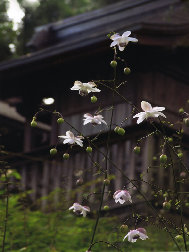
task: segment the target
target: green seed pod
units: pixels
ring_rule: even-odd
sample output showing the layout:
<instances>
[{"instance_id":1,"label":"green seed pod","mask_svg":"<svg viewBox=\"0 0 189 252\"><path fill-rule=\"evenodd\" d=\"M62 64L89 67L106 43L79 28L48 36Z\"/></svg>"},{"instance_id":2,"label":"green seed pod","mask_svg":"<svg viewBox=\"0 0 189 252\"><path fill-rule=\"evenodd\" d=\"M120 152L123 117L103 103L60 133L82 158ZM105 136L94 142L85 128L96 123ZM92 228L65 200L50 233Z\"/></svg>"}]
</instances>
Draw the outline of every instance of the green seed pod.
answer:
<instances>
[{"instance_id":1,"label":"green seed pod","mask_svg":"<svg viewBox=\"0 0 189 252\"><path fill-rule=\"evenodd\" d=\"M185 204L186 207L189 207L189 203L187 201Z\"/></svg>"},{"instance_id":2,"label":"green seed pod","mask_svg":"<svg viewBox=\"0 0 189 252\"><path fill-rule=\"evenodd\" d=\"M88 146L86 149L86 152L91 153L92 151L92 147Z\"/></svg>"},{"instance_id":3,"label":"green seed pod","mask_svg":"<svg viewBox=\"0 0 189 252\"><path fill-rule=\"evenodd\" d=\"M104 205L104 210L107 210L105 211L109 210L109 206L107 204L105 207Z\"/></svg>"},{"instance_id":4,"label":"green seed pod","mask_svg":"<svg viewBox=\"0 0 189 252\"><path fill-rule=\"evenodd\" d=\"M126 225L121 225L120 227L120 231L123 233L127 233L128 229L128 226Z\"/></svg>"},{"instance_id":5,"label":"green seed pod","mask_svg":"<svg viewBox=\"0 0 189 252\"><path fill-rule=\"evenodd\" d=\"M180 108L179 110L179 114L180 112L181 114L184 113L184 109L182 108Z\"/></svg>"},{"instance_id":6,"label":"green seed pod","mask_svg":"<svg viewBox=\"0 0 189 252\"><path fill-rule=\"evenodd\" d=\"M63 156L64 159L67 160L69 159L69 154L68 153L64 153Z\"/></svg>"},{"instance_id":7,"label":"green seed pod","mask_svg":"<svg viewBox=\"0 0 189 252\"><path fill-rule=\"evenodd\" d=\"M166 210L170 210L171 206L171 203L166 201L163 203L163 208Z\"/></svg>"},{"instance_id":8,"label":"green seed pod","mask_svg":"<svg viewBox=\"0 0 189 252\"><path fill-rule=\"evenodd\" d=\"M189 118L184 118L183 121L186 126L189 127Z\"/></svg>"},{"instance_id":9,"label":"green seed pod","mask_svg":"<svg viewBox=\"0 0 189 252\"><path fill-rule=\"evenodd\" d=\"M183 153L181 151L179 154L178 152L178 157L181 158L183 157Z\"/></svg>"},{"instance_id":10,"label":"green seed pod","mask_svg":"<svg viewBox=\"0 0 189 252\"><path fill-rule=\"evenodd\" d=\"M117 67L117 63L114 59L113 61L111 61L110 65L112 68L116 68Z\"/></svg>"},{"instance_id":11,"label":"green seed pod","mask_svg":"<svg viewBox=\"0 0 189 252\"><path fill-rule=\"evenodd\" d=\"M162 163L166 163L167 161L167 156L164 154L163 153L160 157L160 162Z\"/></svg>"},{"instance_id":12,"label":"green seed pod","mask_svg":"<svg viewBox=\"0 0 189 252\"><path fill-rule=\"evenodd\" d=\"M117 126L114 128L114 132L117 133L118 133L118 129L121 128Z\"/></svg>"},{"instance_id":13,"label":"green seed pod","mask_svg":"<svg viewBox=\"0 0 189 252\"><path fill-rule=\"evenodd\" d=\"M135 154L139 154L141 149L139 146L135 146L137 147L134 147L134 152Z\"/></svg>"},{"instance_id":14,"label":"green seed pod","mask_svg":"<svg viewBox=\"0 0 189 252\"><path fill-rule=\"evenodd\" d=\"M56 155L57 153L57 149L56 148L52 148L51 150L50 148L50 155Z\"/></svg>"},{"instance_id":15,"label":"green seed pod","mask_svg":"<svg viewBox=\"0 0 189 252\"><path fill-rule=\"evenodd\" d=\"M178 242L180 243L183 242L183 236L181 235L177 235L175 238L177 241Z\"/></svg>"},{"instance_id":16,"label":"green seed pod","mask_svg":"<svg viewBox=\"0 0 189 252\"><path fill-rule=\"evenodd\" d=\"M173 142L173 138L171 137L170 137L167 139L169 143L172 143Z\"/></svg>"},{"instance_id":17,"label":"green seed pod","mask_svg":"<svg viewBox=\"0 0 189 252\"><path fill-rule=\"evenodd\" d=\"M91 102L94 103L98 102L97 101L97 97L93 95L91 98Z\"/></svg>"},{"instance_id":18,"label":"green seed pod","mask_svg":"<svg viewBox=\"0 0 189 252\"><path fill-rule=\"evenodd\" d=\"M34 120L32 120L31 123L31 127L37 127L37 122Z\"/></svg>"},{"instance_id":19,"label":"green seed pod","mask_svg":"<svg viewBox=\"0 0 189 252\"><path fill-rule=\"evenodd\" d=\"M130 68L126 67L125 69L124 67L124 74L128 75L128 73L129 75L131 71Z\"/></svg>"},{"instance_id":20,"label":"green seed pod","mask_svg":"<svg viewBox=\"0 0 189 252\"><path fill-rule=\"evenodd\" d=\"M125 134L125 130L123 128L119 128L117 131L118 134L122 136Z\"/></svg>"},{"instance_id":21,"label":"green seed pod","mask_svg":"<svg viewBox=\"0 0 189 252\"><path fill-rule=\"evenodd\" d=\"M61 117L57 119L57 123L60 124L64 123L64 119Z\"/></svg>"}]
</instances>

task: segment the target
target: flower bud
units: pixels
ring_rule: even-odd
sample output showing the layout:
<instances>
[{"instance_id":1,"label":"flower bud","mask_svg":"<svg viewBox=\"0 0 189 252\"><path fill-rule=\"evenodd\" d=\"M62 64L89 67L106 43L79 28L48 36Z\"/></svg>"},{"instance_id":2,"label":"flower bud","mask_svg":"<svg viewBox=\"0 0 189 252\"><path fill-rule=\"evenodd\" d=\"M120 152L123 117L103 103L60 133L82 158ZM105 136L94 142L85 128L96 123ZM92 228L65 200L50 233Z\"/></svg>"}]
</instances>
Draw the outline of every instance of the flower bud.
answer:
<instances>
[{"instance_id":1,"label":"flower bud","mask_svg":"<svg viewBox=\"0 0 189 252\"><path fill-rule=\"evenodd\" d=\"M76 185L82 185L83 183L83 178L79 178L78 180L77 178Z\"/></svg>"},{"instance_id":2,"label":"flower bud","mask_svg":"<svg viewBox=\"0 0 189 252\"><path fill-rule=\"evenodd\" d=\"M126 67L125 69L124 67L124 74L128 75L128 73L129 75L131 71L130 68Z\"/></svg>"},{"instance_id":3,"label":"flower bud","mask_svg":"<svg viewBox=\"0 0 189 252\"><path fill-rule=\"evenodd\" d=\"M116 68L117 67L117 63L114 59L113 61L111 61L110 65L112 68Z\"/></svg>"},{"instance_id":4,"label":"flower bud","mask_svg":"<svg viewBox=\"0 0 189 252\"><path fill-rule=\"evenodd\" d=\"M140 152L140 148L141 147L138 146L134 147L134 152L135 154L139 154Z\"/></svg>"},{"instance_id":5,"label":"flower bud","mask_svg":"<svg viewBox=\"0 0 189 252\"><path fill-rule=\"evenodd\" d=\"M98 102L97 101L97 97L93 95L91 98L91 102L94 103Z\"/></svg>"},{"instance_id":6,"label":"flower bud","mask_svg":"<svg viewBox=\"0 0 189 252\"><path fill-rule=\"evenodd\" d=\"M61 117L57 119L57 123L60 124L64 123L64 119Z\"/></svg>"},{"instance_id":7,"label":"flower bud","mask_svg":"<svg viewBox=\"0 0 189 252\"><path fill-rule=\"evenodd\" d=\"M121 225L120 230L122 233L127 233L128 229L128 226L126 225Z\"/></svg>"},{"instance_id":8,"label":"flower bud","mask_svg":"<svg viewBox=\"0 0 189 252\"><path fill-rule=\"evenodd\" d=\"M172 143L173 142L173 138L171 137L170 137L167 139L169 143Z\"/></svg>"},{"instance_id":9,"label":"flower bud","mask_svg":"<svg viewBox=\"0 0 189 252\"><path fill-rule=\"evenodd\" d=\"M52 148L51 150L50 148L50 155L56 155L57 153L57 149L56 148Z\"/></svg>"},{"instance_id":10,"label":"flower bud","mask_svg":"<svg viewBox=\"0 0 189 252\"><path fill-rule=\"evenodd\" d=\"M180 177L184 179L184 177L185 179L187 175L186 172L182 171L180 174Z\"/></svg>"},{"instance_id":11,"label":"flower bud","mask_svg":"<svg viewBox=\"0 0 189 252\"><path fill-rule=\"evenodd\" d=\"M88 146L86 149L86 152L91 153L92 153L92 147Z\"/></svg>"},{"instance_id":12,"label":"flower bud","mask_svg":"<svg viewBox=\"0 0 189 252\"><path fill-rule=\"evenodd\" d=\"M124 129L119 127L117 131L118 134L122 136L125 134L125 130Z\"/></svg>"},{"instance_id":13,"label":"flower bud","mask_svg":"<svg viewBox=\"0 0 189 252\"><path fill-rule=\"evenodd\" d=\"M162 163L166 163L167 161L167 156L164 154L163 153L160 157L160 162Z\"/></svg>"},{"instance_id":14,"label":"flower bud","mask_svg":"<svg viewBox=\"0 0 189 252\"><path fill-rule=\"evenodd\" d=\"M109 179L105 179L104 182L105 185L109 185L110 184L110 180Z\"/></svg>"},{"instance_id":15,"label":"flower bud","mask_svg":"<svg viewBox=\"0 0 189 252\"><path fill-rule=\"evenodd\" d=\"M163 203L163 208L166 210L170 210L171 206L171 203L166 201Z\"/></svg>"},{"instance_id":16,"label":"flower bud","mask_svg":"<svg viewBox=\"0 0 189 252\"><path fill-rule=\"evenodd\" d=\"M189 127L189 118L184 118L183 121L186 126Z\"/></svg>"},{"instance_id":17,"label":"flower bud","mask_svg":"<svg viewBox=\"0 0 189 252\"><path fill-rule=\"evenodd\" d=\"M180 108L179 111L180 114L184 113L184 109L182 108Z\"/></svg>"},{"instance_id":18,"label":"flower bud","mask_svg":"<svg viewBox=\"0 0 189 252\"><path fill-rule=\"evenodd\" d=\"M176 242L183 242L183 236L181 235L178 235L174 238L178 241Z\"/></svg>"},{"instance_id":19,"label":"flower bud","mask_svg":"<svg viewBox=\"0 0 189 252\"><path fill-rule=\"evenodd\" d=\"M109 206L107 205L105 205L104 207L104 211L105 209L106 211L109 210Z\"/></svg>"},{"instance_id":20,"label":"flower bud","mask_svg":"<svg viewBox=\"0 0 189 252\"><path fill-rule=\"evenodd\" d=\"M34 120L32 120L31 123L31 127L37 127L37 122Z\"/></svg>"},{"instance_id":21,"label":"flower bud","mask_svg":"<svg viewBox=\"0 0 189 252\"><path fill-rule=\"evenodd\" d=\"M189 203L187 201L185 204L186 207L189 207Z\"/></svg>"},{"instance_id":22,"label":"flower bud","mask_svg":"<svg viewBox=\"0 0 189 252\"><path fill-rule=\"evenodd\" d=\"M117 133L118 133L118 131L119 127L117 125L114 129L114 132Z\"/></svg>"},{"instance_id":23,"label":"flower bud","mask_svg":"<svg viewBox=\"0 0 189 252\"><path fill-rule=\"evenodd\" d=\"M183 157L183 153L181 152L177 154L179 158L182 158Z\"/></svg>"},{"instance_id":24,"label":"flower bud","mask_svg":"<svg viewBox=\"0 0 189 252\"><path fill-rule=\"evenodd\" d=\"M69 158L69 154L68 153L64 153L63 155L63 159L68 160Z\"/></svg>"}]
</instances>

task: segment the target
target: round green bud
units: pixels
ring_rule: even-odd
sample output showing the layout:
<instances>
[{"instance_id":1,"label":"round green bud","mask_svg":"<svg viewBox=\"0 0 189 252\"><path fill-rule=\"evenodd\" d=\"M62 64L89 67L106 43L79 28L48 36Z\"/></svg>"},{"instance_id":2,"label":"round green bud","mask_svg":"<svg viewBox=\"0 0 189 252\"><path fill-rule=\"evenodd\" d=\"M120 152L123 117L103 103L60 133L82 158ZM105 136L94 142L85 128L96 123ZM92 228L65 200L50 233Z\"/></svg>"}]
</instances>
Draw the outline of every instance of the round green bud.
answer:
<instances>
[{"instance_id":1,"label":"round green bud","mask_svg":"<svg viewBox=\"0 0 189 252\"><path fill-rule=\"evenodd\" d=\"M69 158L69 154L68 153L64 153L63 155L63 159L68 160Z\"/></svg>"},{"instance_id":2,"label":"round green bud","mask_svg":"<svg viewBox=\"0 0 189 252\"><path fill-rule=\"evenodd\" d=\"M118 128L117 133L122 136L125 134L125 130L122 128Z\"/></svg>"},{"instance_id":3,"label":"round green bud","mask_svg":"<svg viewBox=\"0 0 189 252\"><path fill-rule=\"evenodd\" d=\"M176 242L183 242L183 236L181 235L178 235L174 238L178 241Z\"/></svg>"},{"instance_id":4,"label":"round green bud","mask_svg":"<svg viewBox=\"0 0 189 252\"><path fill-rule=\"evenodd\" d=\"M153 158L153 161L157 161L157 157L155 155Z\"/></svg>"},{"instance_id":5,"label":"round green bud","mask_svg":"<svg viewBox=\"0 0 189 252\"><path fill-rule=\"evenodd\" d=\"M184 109L182 108L180 108L179 111L179 113L184 113Z\"/></svg>"},{"instance_id":6,"label":"round green bud","mask_svg":"<svg viewBox=\"0 0 189 252\"><path fill-rule=\"evenodd\" d=\"M189 118L184 118L183 121L186 126L189 127Z\"/></svg>"},{"instance_id":7,"label":"round green bud","mask_svg":"<svg viewBox=\"0 0 189 252\"><path fill-rule=\"evenodd\" d=\"M92 147L88 146L86 149L86 152L91 153L92 151Z\"/></svg>"},{"instance_id":8,"label":"round green bud","mask_svg":"<svg viewBox=\"0 0 189 252\"><path fill-rule=\"evenodd\" d=\"M166 210L170 210L171 206L171 203L166 201L163 203L163 208Z\"/></svg>"},{"instance_id":9,"label":"round green bud","mask_svg":"<svg viewBox=\"0 0 189 252\"><path fill-rule=\"evenodd\" d=\"M97 101L97 97L93 95L91 98L91 102L94 103L98 102Z\"/></svg>"},{"instance_id":10,"label":"round green bud","mask_svg":"<svg viewBox=\"0 0 189 252\"><path fill-rule=\"evenodd\" d=\"M139 154L140 153L140 149L142 149L138 146L137 146L135 147L134 148L134 152L135 154Z\"/></svg>"},{"instance_id":11,"label":"round green bud","mask_svg":"<svg viewBox=\"0 0 189 252\"><path fill-rule=\"evenodd\" d=\"M120 230L122 233L126 233L128 230L128 226L126 225L122 225L120 226Z\"/></svg>"},{"instance_id":12,"label":"round green bud","mask_svg":"<svg viewBox=\"0 0 189 252\"><path fill-rule=\"evenodd\" d=\"M185 204L186 207L189 207L189 203L187 201Z\"/></svg>"},{"instance_id":13,"label":"round green bud","mask_svg":"<svg viewBox=\"0 0 189 252\"><path fill-rule=\"evenodd\" d=\"M178 152L178 157L181 158L183 157L183 153L181 151L179 154Z\"/></svg>"},{"instance_id":14,"label":"round green bud","mask_svg":"<svg viewBox=\"0 0 189 252\"><path fill-rule=\"evenodd\" d=\"M163 195L163 197L168 197L168 193L166 191Z\"/></svg>"},{"instance_id":15,"label":"round green bud","mask_svg":"<svg viewBox=\"0 0 189 252\"><path fill-rule=\"evenodd\" d=\"M60 124L64 123L64 119L61 117L57 119L57 123Z\"/></svg>"},{"instance_id":16,"label":"round green bud","mask_svg":"<svg viewBox=\"0 0 189 252\"><path fill-rule=\"evenodd\" d=\"M104 211L105 209L106 211L109 210L109 206L107 205L105 205L104 207Z\"/></svg>"},{"instance_id":17,"label":"round green bud","mask_svg":"<svg viewBox=\"0 0 189 252\"><path fill-rule=\"evenodd\" d=\"M31 123L31 127L37 127L37 122L34 120L32 120Z\"/></svg>"},{"instance_id":18,"label":"round green bud","mask_svg":"<svg viewBox=\"0 0 189 252\"><path fill-rule=\"evenodd\" d=\"M124 74L128 75L128 73L129 75L131 71L130 68L126 67L125 69L124 67Z\"/></svg>"},{"instance_id":19,"label":"round green bud","mask_svg":"<svg viewBox=\"0 0 189 252\"><path fill-rule=\"evenodd\" d=\"M167 156L164 154L163 153L160 157L160 162L162 163L166 163L167 161Z\"/></svg>"},{"instance_id":20,"label":"round green bud","mask_svg":"<svg viewBox=\"0 0 189 252\"><path fill-rule=\"evenodd\" d=\"M170 137L167 139L169 143L172 143L173 142L173 138L171 137Z\"/></svg>"},{"instance_id":21,"label":"round green bud","mask_svg":"<svg viewBox=\"0 0 189 252\"><path fill-rule=\"evenodd\" d=\"M109 179L105 179L104 182L105 185L109 185L110 184L110 180Z\"/></svg>"},{"instance_id":22,"label":"round green bud","mask_svg":"<svg viewBox=\"0 0 189 252\"><path fill-rule=\"evenodd\" d=\"M37 118L34 116L33 119L35 122Z\"/></svg>"},{"instance_id":23,"label":"round green bud","mask_svg":"<svg viewBox=\"0 0 189 252\"><path fill-rule=\"evenodd\" d=\"M111 61L110 65L112 68L116 68L117 67L117 63L114 59L113 61Z\"/></svg>"},{"instance_id":24,"label":"round green bud","mask_svg":"<svg viewBox=\"0 0 189 252\"><path fill-rule=\"evenodd\" d=\"M56 148L52 148L51 150L50 148L50 155L56 155L57 153L57 149Z\"/></svg>"},{"instance_id":25,"label":"round green bud","mask_svg":"<svg viewBox=\"0 0 189 252\"><path fill-rule=\"evenodd\" d=\"M118 129L121 128L117 126L114 128L114 132L117 133L118 133Z\"/></svg>"}]
</instances>

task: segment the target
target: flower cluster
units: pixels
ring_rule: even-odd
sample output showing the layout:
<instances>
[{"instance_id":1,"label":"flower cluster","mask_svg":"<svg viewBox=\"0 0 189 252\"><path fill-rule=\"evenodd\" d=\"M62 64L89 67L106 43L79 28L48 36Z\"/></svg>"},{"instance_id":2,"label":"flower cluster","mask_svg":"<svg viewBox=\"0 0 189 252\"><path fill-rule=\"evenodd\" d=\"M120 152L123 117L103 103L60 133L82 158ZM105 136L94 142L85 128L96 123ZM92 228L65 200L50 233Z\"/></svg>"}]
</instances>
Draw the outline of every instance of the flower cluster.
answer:
<instances>
[{"instance_id":1,"label":"flower cluster","mask_svg":"<svg viewBox=\"0 0 189 252\"><path fill-rule=\"evenodd\" d=\"M133 118L137 118L137 124L142 123L145 119L152 118L156 118L160 116L167 117L161 112L166 109L163 107L153 107L149 102L143 101L141 103L141 107L143 111L133 116ZM110 47L118 47L119 51L123 51L129 42L137 42L139 41L135 38L130 37L131 33L130 31L127 31L122 34L123 35L115 34L110 37L112 41ZM74 85L70 90L77 90L81 96L85 96L91 93L97 92L101 92L101 90L97 88L97 86L94 82L90 82L84 83L80 81L75 81ZM124 240L127 238L129 242L134 243L139 239L144 240L148 239L147 233L144 228L136 228L138 229L131 230L127 233L123 239ZM83 117L83 125L89 124L96 125L107 124L102 115L98 114L93 115L89 113L85 113ZM64 139L63 143L67 145L67 143L71 145L76 144L83 147L83 142L84 136L75 136L71 131L67 131L65 135L58 137ZM123 204L126 202L132 203L132 199L129 191L125 190L118 190L113 194L113 198L115 201L115 203ZM84 217L90 212L90 208L87 206L83 206L78 203L75 203L68 209L74 212L78 213ZM116 67L118 63L114 60L112 63L112 67ZM93 99L91 100L93 103L97 101L97 98L93 96ZM91 147L87 147L88 152L93 150ZM125 68L127 72L124 70L127 74L129 68ZM117 127L120 129L122 128Z\"/></svg>"}]
</instances>

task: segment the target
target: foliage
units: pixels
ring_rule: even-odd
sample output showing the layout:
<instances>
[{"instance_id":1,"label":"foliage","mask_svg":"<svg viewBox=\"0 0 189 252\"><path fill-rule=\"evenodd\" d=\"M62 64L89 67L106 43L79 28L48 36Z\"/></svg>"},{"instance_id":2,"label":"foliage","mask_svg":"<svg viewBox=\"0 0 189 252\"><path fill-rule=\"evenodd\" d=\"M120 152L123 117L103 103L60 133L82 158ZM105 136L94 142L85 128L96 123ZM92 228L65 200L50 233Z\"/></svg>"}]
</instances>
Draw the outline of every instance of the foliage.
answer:
<instances>
[{"instance_id":1,"label":"foliage","mask_svg":"<svg viewBox=\"0 0 189 252\"><path fill-rule=\"evenodd\" d=\"M86 251L90 240L89 232L90 234L96 221L92 218L84 218L75 216L67 211L58 210L58 211L48 213L44 213L38 210L32 211L23 205L23 198L27 195L26 194L15 195L9 196L9 213L7 231L7 236L5 250L6 251L16 252L21 251L31 252L35 251L46 252L64 252L72 252L76 251L81 252ZM148 241L139 241L135 244L124 242L123 249L130 251L142 251L163 250L170 251L168 250L177 251L166 232L153 226L149 226L147 229L150 240ZM96 240L104 240L113 243L122 241L124 234L119 231L120 222L117 217L103 217L100 221L100 225L96 236ZM93 251L116 251L105 244L98 244L94 246ZM4 217L4 202L0 201L1 224Z\"/></svg>"},{"instance_id":2,"label":"foliage","mask_svg":"<svg viewBox=\"0 0 189 252\"><path fill-rule=\"evenodd\" d=\"M16 39L16 33L13 29L13 25L12 21L9 20L7 14L6 15L7 9L7 0L1 0L0 3L0 61L7 59L9 59L13 54L10 49L9 45L12 44L14 44Z\"/></svg>"}]
</instances>

